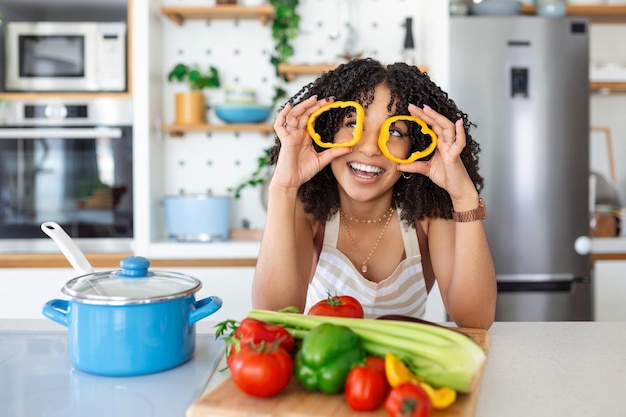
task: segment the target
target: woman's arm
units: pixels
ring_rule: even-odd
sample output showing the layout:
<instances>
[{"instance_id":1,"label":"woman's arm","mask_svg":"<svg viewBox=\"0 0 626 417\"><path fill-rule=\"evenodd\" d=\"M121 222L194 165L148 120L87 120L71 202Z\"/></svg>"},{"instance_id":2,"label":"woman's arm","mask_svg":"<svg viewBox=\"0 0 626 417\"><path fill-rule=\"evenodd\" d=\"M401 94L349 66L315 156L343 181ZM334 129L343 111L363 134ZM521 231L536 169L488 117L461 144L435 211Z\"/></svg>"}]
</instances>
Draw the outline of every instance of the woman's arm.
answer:
<instances>
[{"instance_id":1,"label":"woman's arm","mask_svg":"<svg viewBox=\"0 0 626 417\"><path fill-rule=\"evenodd\" d=\"M296 306L302 311L304 310L313 254L313 230L297 198L297 190L285 189L271 182L270 189L268 211L253 282L253 296L252 300L254 308L276 310L290 306Z\"/></svg>"},{"instance_id":2,"label":"woman's arm","mask_svg":"<svg viewBox=\"0 0 626 417\"><path fill-rule=\"evenodd\" d=\"M431 219L428 223L427 233L432 264L447 312L459 326L470 327L489 328L494 321L497 289L493 262L483 226L482 221L464 222L442 219ZM449 193L455 212L463 212L478 208L478 194L459 156L467 143L462 119L454 123L427 106L422 109L415 106L408 106L412 114L423 119L430 125L439 137L437 151L429 161L418 161L398 168L404 171L420 173L429 177L434 183L443 188Z\"/></svg>"},{"instance_id":3,"label":"woman's arm","mask_svg":"<svg viewBox=\"0 0 626 417\"><path fill-rule=\"evenodd\" d=\"M311 216L305 213L304 208L297 196L298 188L315 175L336 157L351 151L347 148L335 148L319 153L314 149L311 138L306 129L307 121L311 113L323 105L327 104L331 99L319 100L314 96L293 107L288 104L282 109L275 121L274 128L281 142L281 146L275 170L270 184L267 215L253 283L252 303L255 308L278 310L285 307L294 306L304 310L314 251L313 246L314 228Z\"/></svg>"},{"instance_id":4,"label":"woman's arm","mask_svg":"<svg viewBox=\"0 0 626 417\"><path fill-rule=\"evenodd\" d=\"M497 292L494 267L482 221L477 221L460 223L452 220L436 219L429 223L428 238L432 264L446 310L452 319L458 326L488 329L494 321ZM476 196L474 206L478 206L478 200ZM460 211L472 210L468 208L455 210Z\"/></svg>"}]
</instances>

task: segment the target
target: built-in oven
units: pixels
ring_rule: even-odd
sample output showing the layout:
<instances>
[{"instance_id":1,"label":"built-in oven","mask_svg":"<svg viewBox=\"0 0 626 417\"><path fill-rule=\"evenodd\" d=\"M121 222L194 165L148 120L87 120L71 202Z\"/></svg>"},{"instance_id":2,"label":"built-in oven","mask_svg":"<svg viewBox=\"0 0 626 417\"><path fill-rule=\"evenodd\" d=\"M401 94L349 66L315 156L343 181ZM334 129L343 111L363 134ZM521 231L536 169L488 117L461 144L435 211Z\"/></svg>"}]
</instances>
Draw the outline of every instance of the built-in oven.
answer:
<instances>
[{"instance_id":1,"label":"built-in oven","mask_svg":"<svg viewBox=\"0 0 626 417\"><path fill-rule=\"evenodd\" d=\"M100 98L89 100L50 100L12 101L3 103L3 121L0 125L0 241L45 238L40 229L41 222L56 221L74 238L98 239L102 238L127 240L133 237L133 174L132 106L130 99Z\"/></svg>"}]
</instances>

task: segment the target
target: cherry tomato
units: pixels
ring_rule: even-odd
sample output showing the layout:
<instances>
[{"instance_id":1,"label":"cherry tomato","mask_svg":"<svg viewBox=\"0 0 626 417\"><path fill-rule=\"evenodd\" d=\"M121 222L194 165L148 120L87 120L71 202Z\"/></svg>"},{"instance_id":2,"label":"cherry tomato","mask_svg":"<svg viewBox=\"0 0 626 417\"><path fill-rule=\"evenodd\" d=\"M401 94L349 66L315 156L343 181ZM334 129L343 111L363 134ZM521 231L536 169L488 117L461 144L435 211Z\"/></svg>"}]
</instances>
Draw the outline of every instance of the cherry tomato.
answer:
<instances>
[{"instance_id":1,"label":"cherry tomato","mask_svg":"<svg viewBox=\"0 0 626 417\"><path fill-rule=\"evenodd\" d=\"M364 318L364 312L362 306L358 300L353 297L345 295L341 296L333 296L329 295L327 299L322 300L313 305L308 312L309 315L334 316L341 317Z\"/></svg>"},{"instance_id":2,"label":"cherry tomato","mask_svg":"<svg viewBox=\"0 0 626 417\"><path fill-rule=\"evenodd\" d=\"M344 397L351 409L358 411L372 411L380 407L384 402L387 389L385 376L375 369L364 366L355 366L350 371L345 382Z\"/></svg>"},{"instance_id":3,"label":"cherry tomato","mask_svg":"<svg viewBox=\"0 0 626 417\"><path fill-rule=\"evenodd\" d=\"M386 413L391 417L426 417L430 415L432 411L432 405L428 396L424 389L418 385L411 383L403 383L390 391L385 400L384 405Z\"/></svg>"},{"instance_id":4,"label":"cherry tomato","mask_svg":"<svg viewBox=\"0 0 626 417\"><path fill-rule=\"evenodd\" d=\"M280 346L275 346L267 347L263 343L261 347L253 345L245 345L237 352L233 354L228 364L233 381L238 388L249 395L257 397L270 397L278 394L283 391L288 384L291 378L293 370L293 361L290 355Z\"/></svg>"}]
</instances>

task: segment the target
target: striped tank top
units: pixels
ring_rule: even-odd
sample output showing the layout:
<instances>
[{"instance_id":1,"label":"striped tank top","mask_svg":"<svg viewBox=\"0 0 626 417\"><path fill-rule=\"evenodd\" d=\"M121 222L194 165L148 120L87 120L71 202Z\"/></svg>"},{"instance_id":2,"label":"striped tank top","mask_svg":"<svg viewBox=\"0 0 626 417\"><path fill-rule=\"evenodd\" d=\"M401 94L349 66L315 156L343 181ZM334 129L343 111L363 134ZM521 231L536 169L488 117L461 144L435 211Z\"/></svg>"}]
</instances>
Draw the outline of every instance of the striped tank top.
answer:
<instances>
[{"instance_id":1,"label":"striped tank top","mask_svg":"<svg viewBox=\"0 0 626 417\"><path fill-rule=\"evenodd\" d=\"M337 244L340 226L340 217L338 212L325 226L323 245L314 275L309 284L305 308L305 313L317 302L328 297L328 294L349 295L357 299L363 306L366 318L373 318L386 314L398 314L420 318L424 317L427 297L427 291L424 278L417 234L415 228L407 228L401 225L403 240L406 256L389 277L378 283L367 280L345 255L337 249ZM402 218L398 212L398 219Z\"/></svg>"}]
</instances>

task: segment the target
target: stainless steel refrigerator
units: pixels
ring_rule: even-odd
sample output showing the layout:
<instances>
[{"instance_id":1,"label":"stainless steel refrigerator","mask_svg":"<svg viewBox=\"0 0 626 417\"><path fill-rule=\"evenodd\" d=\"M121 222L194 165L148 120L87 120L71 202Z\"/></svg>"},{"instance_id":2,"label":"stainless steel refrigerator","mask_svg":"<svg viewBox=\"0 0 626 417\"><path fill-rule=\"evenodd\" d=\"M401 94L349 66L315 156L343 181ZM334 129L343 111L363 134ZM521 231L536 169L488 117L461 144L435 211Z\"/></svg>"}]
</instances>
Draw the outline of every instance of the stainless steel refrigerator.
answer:
<instances>
[{"instance_id":1,"label":"stainless steel refrigerator","mask_svg":"<svg viewBox=\"0 0 626 417\"><path fill-rule=\"evenodd\" d=\"M450 18L450 96L477 126L471 133L481 146L480 168L486 184L482 194L487 204L489 217L484 222L495 263L498 285L496 321L514 321L590 320L592 314L589 254L575 249L577 239L589 236L589 80L588 73L589 45L588 20L584 18L547 18L532 16L494 17L466 16Z\"/></svg>"}]
</instances>

